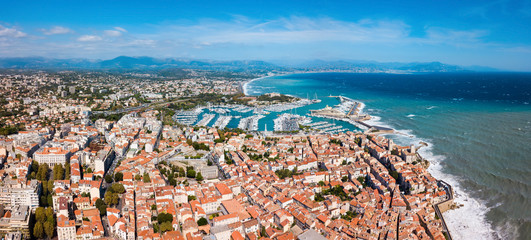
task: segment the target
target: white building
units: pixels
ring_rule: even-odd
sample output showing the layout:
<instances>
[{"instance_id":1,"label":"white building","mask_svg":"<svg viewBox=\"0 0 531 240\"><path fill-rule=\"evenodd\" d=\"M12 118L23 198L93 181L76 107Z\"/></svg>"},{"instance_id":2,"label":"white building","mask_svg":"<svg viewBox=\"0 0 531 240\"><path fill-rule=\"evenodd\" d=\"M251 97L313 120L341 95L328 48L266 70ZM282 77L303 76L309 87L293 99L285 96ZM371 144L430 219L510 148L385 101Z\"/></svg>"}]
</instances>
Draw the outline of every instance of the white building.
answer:
<instances>
[{"instance_id":1,"label":"white building","mask_svg":"<svg viewBox=\"0 0 531 240\"><path fill-rule=\"evenodd\" d=\"M36 152L34 155L35 160L40 164L44 164L43 163L47 164L51 167L55 166L57 164L62 164L64 165L68 159L70 154L70 152L59 147L44 147Z\"/></svg>"},{"instance_id":2,"label":"white building","mask_svg":"<svg viewBox=\"0 0 531 240\"><path fill-rule=\"evenodd\" d=\"M0 203L8 206L8 208L12 208L16 206L26 205L33 209L39 207L39 197L41 190L40 183L36 180L31 180L29 184L26 184L25 181L20 181L9 179L5 179L0 187Z\"/></svg>"}]
</instances>

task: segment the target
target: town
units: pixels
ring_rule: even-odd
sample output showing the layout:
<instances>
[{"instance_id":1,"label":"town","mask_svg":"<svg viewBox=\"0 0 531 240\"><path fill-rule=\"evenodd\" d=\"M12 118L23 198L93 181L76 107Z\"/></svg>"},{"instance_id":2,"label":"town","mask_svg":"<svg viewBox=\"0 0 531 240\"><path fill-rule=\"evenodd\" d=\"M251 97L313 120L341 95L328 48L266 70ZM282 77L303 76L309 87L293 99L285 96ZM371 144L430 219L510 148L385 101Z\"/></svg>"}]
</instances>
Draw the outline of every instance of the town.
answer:
<instances>
[{"instance_id":1,"label":"town","mask_svg":"<svg viewBox=\"0 0 531 240\"><path fill-rule=\"evenodd\" d=\"M418 153L418 146L401 146L378 134L356 132L322 133L264 133L223 127L193 126L174 121L175 112L213 103L244 103L246 97L241 95L242 82L259 76L248 73L229 74L212 71L184 70L175 73L119 73L70 71L56 72L37 71L19 72L13 71L0 74L2 107L0 114L0 157L2 164L0 190L0 234L7 239L143 239L280 239L452 239L440 212L452 207L452 187L434 178L426 169L428 164Z\"/></svg>"}]
</instances>

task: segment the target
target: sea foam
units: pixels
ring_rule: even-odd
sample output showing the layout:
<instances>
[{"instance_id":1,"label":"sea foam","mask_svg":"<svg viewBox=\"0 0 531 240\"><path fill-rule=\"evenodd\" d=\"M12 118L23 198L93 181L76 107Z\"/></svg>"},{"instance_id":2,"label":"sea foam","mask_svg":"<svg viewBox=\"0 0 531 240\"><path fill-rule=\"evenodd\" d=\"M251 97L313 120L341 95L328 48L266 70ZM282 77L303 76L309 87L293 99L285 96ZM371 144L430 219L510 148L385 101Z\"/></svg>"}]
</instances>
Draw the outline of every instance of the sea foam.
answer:
<instances>
[{"instance_id":1,"label":"sea foam","mask_svg":"<svg viewBox=\"0 0 531 240\"><path fill-rule=\"evenodd\" d=\"M486 219L486 213L489 211L485 204L469 196L461 187L455 176L443 172L441 163L447 158L442 155L435 155L433 152L433 145L429 139L420 138L413 134L413 130L399 130L395 129L399 134L386 134L385 136L393 139L397 144L404 145L416 144L417 146L421 142L427 143L427 146L422 146L419 150L420 155L430 162L430 166L427 171L437 179L441 179L451 184L454 190L454 202L462 207L452 210L446 211L443 215L453 239L506 239L493 229L491 225ZM371 120L367 121L368 124L394 128L388 124L383 122L379 116L372 116Z\"/></svg>"}]
</instances>

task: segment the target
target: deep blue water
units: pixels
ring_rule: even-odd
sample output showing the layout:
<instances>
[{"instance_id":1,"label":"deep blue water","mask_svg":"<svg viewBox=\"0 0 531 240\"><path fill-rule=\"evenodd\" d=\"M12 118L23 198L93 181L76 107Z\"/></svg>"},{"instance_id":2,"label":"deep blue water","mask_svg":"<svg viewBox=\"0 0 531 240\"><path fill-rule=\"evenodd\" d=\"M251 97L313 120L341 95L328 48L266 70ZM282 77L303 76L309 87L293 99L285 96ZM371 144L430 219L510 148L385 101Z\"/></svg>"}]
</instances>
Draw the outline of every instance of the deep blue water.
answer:
<instances>
[{"instance_id":1,"label":"deep blue water","mask_svg":"<svg viewBox=\"0 0 531 240\"><path fill-rule=\"evenodd\" d=\"M366 104L365 112L375 116L374 122L391 127L414 137L390 136L403 145L423 141L428 142L431 146L423 151L432 162L431 170L435 177L444 178L457 186L458 201L466 206L444 214L454 229L453 238L488 237L510 239L527 239L531 234L531 146L531 73L477 73L395 74L321 73L286 75L260 79L249 84L247 90L250 95L271 92L278 92L303 97L316 95L324 101L320 105L333 104L334 99L325 97L331 95L342 95L361 101ZM311 106L315 109L323 106Z\"/></svg>"}]
</instances>

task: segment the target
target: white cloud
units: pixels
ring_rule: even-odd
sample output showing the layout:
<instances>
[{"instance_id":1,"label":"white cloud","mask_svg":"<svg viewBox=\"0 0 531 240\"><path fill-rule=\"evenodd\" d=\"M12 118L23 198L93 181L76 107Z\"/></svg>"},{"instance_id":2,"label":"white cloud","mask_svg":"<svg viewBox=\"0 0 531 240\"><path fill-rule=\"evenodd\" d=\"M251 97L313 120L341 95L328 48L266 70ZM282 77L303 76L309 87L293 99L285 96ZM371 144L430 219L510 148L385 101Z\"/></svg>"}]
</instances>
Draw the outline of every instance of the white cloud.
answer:
<instances>
[{"instance_id":1,"label":"white cloud","mask_svg":"<svg viewBox=\"0 0 531 240\"><path fill-rule=\"evenodd\" d=\"M367 19L356 22L352 22L340 21L329 18L320 18L293 17L289 18L282 18L265 22L257 22L244 18L239 18L234 21L226 22L214 21L208 22L204 22L191 26L171 25L173 26L160 26L158 37L164 37L178 39L187 39L206 45L231 43L242 44L255 44L276 43L285 44L319 42L327 41L359 43L378 42L389 42L400 41L408 37L410 30L410 26L401 21L376 21Z\"/></svg>"},{"instance_id":2,"label":"white cloud","mask_svg":"<svg viewBox=\"0 0 531 240\"><path fill-rule=\"evenodd\" d=\"M489 32L484 30L459 30L449 29L443 28L434 27L426 29L427 40L432 40L438 43L455 43L459 44L468 43L477 43L481 42L481 38L487 36Z\"/></svg>"},{"instance_id":3,"label":"white cloud","mask_svg":"<svg viewBox=\"0 0 531 240\"><path fill-rule=\"evenodd\" d=\"M122 36L122 32L115 30L104 30L104 34L107 36L112 37L118 37Z\"/></svg>"},{"instance_id":4,"label":"white cloud","mask_svg":"<svg viewBox=\"0 0 531 240\"><path fill-rule=\"evenodd\" d=\"M103 39L99 36L93 35L84 35L80 37L77 40L81 42L91 42L100 41Z\"/></svg>"},{"instance_id":5,"label":"white cloud","mask_svg":"<svg viewBox=\"0 0 531 240\"><path fill-rule=\"evenodd\" d=\"M41 29L42 32L46 35L50 35L65 34L73 32L71 29L65 27L59 26L55 26L48 30L46 29Z\"/></svg>"},{"instance_id":6,"label":"white cloud","mask_svg":"<svg viewBox=\"0 0 531 240\"><path fill-rule=\"evenodd\" d=\"M27 34L18 30L14 28L8 28L1 25L0 26L0 37L10 37L19 38L27 36Z\"/></svg>"},{"instance_id":7,"label":"white cloud","mask_svg":"<svg viewBox=\"0 0 531 240\"><path fill-rule=\"evenodd\" d=\"M127 30L123 28L119 27L114 27L114 29L119 31L122 32L127 32Z\"/></svg>"}]
</instances>

